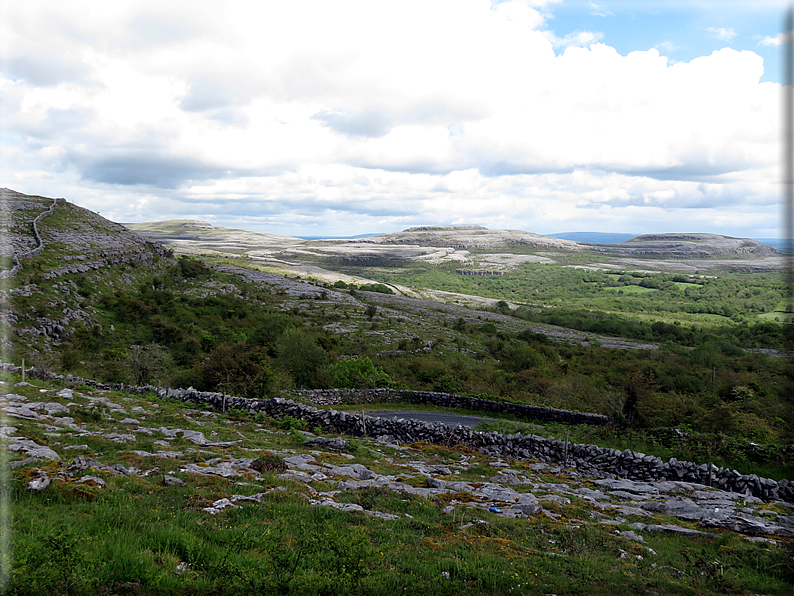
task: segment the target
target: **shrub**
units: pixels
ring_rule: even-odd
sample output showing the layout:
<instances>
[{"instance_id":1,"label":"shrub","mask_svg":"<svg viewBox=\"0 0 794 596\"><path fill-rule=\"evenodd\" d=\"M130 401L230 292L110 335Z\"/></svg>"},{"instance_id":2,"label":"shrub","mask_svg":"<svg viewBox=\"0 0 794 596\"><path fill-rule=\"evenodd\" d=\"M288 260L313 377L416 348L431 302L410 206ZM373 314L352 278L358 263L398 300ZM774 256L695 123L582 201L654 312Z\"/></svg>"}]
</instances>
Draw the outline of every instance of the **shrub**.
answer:
<instances>
[{"instance_id":1,"label":"shrub","mask_svg":"<svg viewBox=\"0 0 794 596\"><path fill-rule=\"evenodd\" d=\"M255 470L261 473L265 473L273 475L287 471L287 465L283 459L275 455L265 455L251 462L250 467Z\"/></svg>"},{"instance_id":2,"label":"shrub","mask_svg":"<svg viewBox=\"0 0 794 596\"><path fill-rule=\"evenodd\" d=\"M387 286L383 284L364 284L359 287L360 290L368 291L386 294L394 294L393 290Z\"/></svg>"},{"instance_id":3,"label":"shrub","mask_svg":"<svg viewBox=\"0 0 794 596\"><path fill-rule=\"evenodd\" d=\"M332 378L333 386L337 388L358 389L364 389L389 386L392 381L383 369L374 365L367 356L349 359L330 365L329 371Z\"/></svg>"}]
</instances>

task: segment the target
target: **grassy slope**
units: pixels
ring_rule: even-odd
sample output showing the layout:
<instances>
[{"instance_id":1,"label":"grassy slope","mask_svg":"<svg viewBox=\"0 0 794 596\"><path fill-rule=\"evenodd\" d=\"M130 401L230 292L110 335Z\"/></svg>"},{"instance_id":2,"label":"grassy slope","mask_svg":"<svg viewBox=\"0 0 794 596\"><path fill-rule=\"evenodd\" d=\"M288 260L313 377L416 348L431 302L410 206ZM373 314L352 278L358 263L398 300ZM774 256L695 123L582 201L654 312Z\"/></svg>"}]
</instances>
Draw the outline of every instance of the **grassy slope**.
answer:
<instances>
[{"instance_id":1,"label":"grassy slope","mask_svg":"<svg viewBox=\"0 0 794 596\"><path fill-rule=\"evenodd\" d=\"M730 532L719 532L715 539L683 538L653 533L644 545L615 535L615 529L626 530L635 517L626 515L617 525L602 525L591 519L591 505L576 498L567 506L544 504L561 518L508 519L445 497L433 500L369 489L346 492L343 500L400 516L390 521L306 504L307 486L267 474L229 479L180 472L180 465L272 453L286 455L306 452L299 436L271 420L235 414L206 416L179 403L77 388L70 413L83 428L82 436L67 432L48 436L36 422L14 420L17 432L65 453L67 444L88 444L86 453L109 465L119 463L150 472L145 477L126 477L90 469L35 493L24 488L36 470L28 465L13 472L13 594L287 594L391 594L395 592L435 594L592 594L594 588L616 595L656 592L683 594L745 593L788 594L793 570L785 548L750 543ZM477 482L497 472L492 459L461 450L417 445L404 452L371 440L354 440L349 450L354 459L320 451L317 460L333 464L360 463L380 474L399 474L406 483L424 485L424 475L391 464L412 461L446 465L474 457L455 479ZM87 407L89 397L104 398L127 409L142 407L148 414L136 414L145 426L199 430L216 441L241 440L232 447L198 447L181 439L171 440L171 447L184 455L165 459L137 456L132 450L158 451L162 433L138 434L134 445L119 445L100 436L108 432L130 432L120 421L129 414ZM259 503L210 515L200 509L220 498L257 493L282 486ZM13 388L33 401L43 399L67 403L53 394L58 388L35 380L33 386ZM161 486L163 472L185 479L187 487ZM105 481L104 489L75 481L84 473ZM567 478L537 473L537 483L557 483ZM315 490L332 490L333 483L312 482ZM40 468L55 478L57 462ZM524 462L509 462L512 468L529 472ZM687 524L661 516L655 522ZM452 512L442 510L449 502L454 505ZM17 379L5 375L7 385Z\"/></svg>"}]
</instances>

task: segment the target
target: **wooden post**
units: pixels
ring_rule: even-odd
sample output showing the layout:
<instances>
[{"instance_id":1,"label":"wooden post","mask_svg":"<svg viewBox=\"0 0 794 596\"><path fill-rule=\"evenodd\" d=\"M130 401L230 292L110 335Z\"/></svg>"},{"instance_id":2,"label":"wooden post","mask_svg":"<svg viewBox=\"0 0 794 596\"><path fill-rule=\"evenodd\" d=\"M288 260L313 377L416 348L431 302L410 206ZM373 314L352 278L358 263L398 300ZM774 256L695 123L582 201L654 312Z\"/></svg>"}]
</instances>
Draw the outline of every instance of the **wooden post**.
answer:
<instances>
[{"instance_id":1,"label":"wooden post","mask_svg":"<svg viewBox=\"0 0 794 596\"><path fill-rule=\"evenodd\" d=\"M25 360L26 359L22 358L21 375L21 381L24 382L25 382Z\"/></svg>"},{"instance_id":2,"label":"wooden post","mask_svg":"<svg viewBox=\"0 0 794 596\"><path fill-rule=\"evenodd\" d=\"M226 404L227 396L224 392L223 397L223 402L222 409L222 413L226 414Z\"/></svg>"},{"instance_id":3,"label":"wooden post","mask_svg":"<svg viewBox=\"0 0 794 596\"><path fill-rule=\"evenodd\" d=\"M364 415L364 411L362 409L361 413L362 419L362 436L366 436L366 431Z\"/></svg>"},{"instance_id":4,"label":"wooden post","mask_svg":"<svg viewBox=\"0 0 794 596\"><path fill-rule=\"evenodd\" d=\"M712 376L712 387L715 383L716 367L713 367Z\"/></svg>"}]
</instances>

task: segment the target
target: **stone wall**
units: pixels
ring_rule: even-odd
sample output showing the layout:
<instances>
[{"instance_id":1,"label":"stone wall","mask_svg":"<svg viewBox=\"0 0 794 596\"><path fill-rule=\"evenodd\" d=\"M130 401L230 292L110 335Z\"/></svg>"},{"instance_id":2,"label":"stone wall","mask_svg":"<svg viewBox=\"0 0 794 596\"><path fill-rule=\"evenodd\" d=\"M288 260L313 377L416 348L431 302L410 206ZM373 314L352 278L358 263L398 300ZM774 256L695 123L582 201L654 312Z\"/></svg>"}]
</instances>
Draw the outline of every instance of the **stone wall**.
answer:
<instances>
[{"instance_id":1,"label":"stone wall","mask_svg":"<svg viewBox=\"0 0 794 596\"><path fill-rule=\"evenodd\" d=\"M231 396L213 392L200 392L192 388L182 389L130 386L101 383L91 380L30 369L26 374L70 384L82 383L99 389L127 391L133 393L156 392L159 397L167 397L220 410L232 408L279 417L287 415L306 422L310 428L319 427L326 431L355 436L381 437L405 443L424 442L454 446L460 444L488 455L526 460L556 461L576 468L580 473L600 477L611 475L637 481L674 481L695 482L729 491L752 495L765 500L780 500L794 502L794 484L785 479L778 481L753 475L742 475L738 471L707 464L697 464L672 458L666 462L658 457L628 450L621 451L588 444L579 444L533 435L504 435L494 432L482 433L473 431L468 427L393 418L388 419L327 409L321 409L284 398L257 400ZM20 372L20 367L0 363L0 370L7 372Z\"/></svg>"},{"instance_id":2,"label":"stone wall","mask_svg":"<svg viewBox=\"0 0 794 596\"><path fill-rule=\"evenodd\" d=\"M323 389L292 391L291 394L307 398L317 405L330 405L364 403L379 403L400 402L433 405L443 407L514 415L518 417L550 422L558 422L568 424L585 424L599 426L608 424L612 421L606 416L568 411L503 401L489 400L449 393L420 391L385 389L357 390Z\"/></svg>"},{"instance_id":3,"label":"stone wall","mask_svg":"<svg viewBox=\"0 0 794 596\"><path fill-rule=\"evenodd\" d=\"M37 244L36 248L18 256L14 254L13 261L13 268L0 272L0 279L5 279L13 277L18 273L21 268L21 260L31 258L40 254L45 248L44 243L38 231L38 223L55 209L60 199L56 198L47 210L41 213L32 220L32 231Z\"/></svg>"}]
</instances>

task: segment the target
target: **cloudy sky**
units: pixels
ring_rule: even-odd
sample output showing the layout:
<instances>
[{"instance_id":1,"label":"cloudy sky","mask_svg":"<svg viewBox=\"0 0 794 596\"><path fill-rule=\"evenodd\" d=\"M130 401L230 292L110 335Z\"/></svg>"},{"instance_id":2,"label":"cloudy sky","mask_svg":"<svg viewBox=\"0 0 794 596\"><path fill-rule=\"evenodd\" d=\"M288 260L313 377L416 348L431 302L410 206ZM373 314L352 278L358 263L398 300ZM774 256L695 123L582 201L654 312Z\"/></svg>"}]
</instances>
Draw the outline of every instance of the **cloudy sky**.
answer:
<instances>
[{"instance_id":1,"label":"cloudy sky","mask_svg":"<svg viewBox=\"0 0 794 596\"><path fill-rule=\"evenodd\" d=\"M781 0L528 0L200 1L37 1L0 3L0 145L2 185L24 193L63 197L121 223L190 218L221 225L300 236L346 235L398 231L413 225L466 223L544 233L576 231L629 232L710 232L749 237L776 237L779 225L780 28L786 3Z\"/></svg>"}]
</instances>

